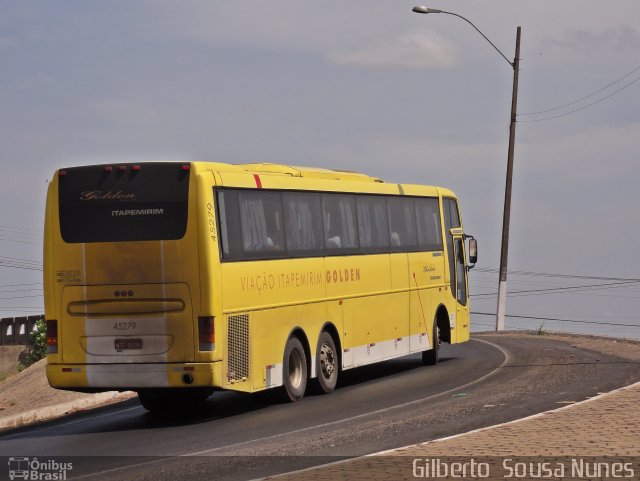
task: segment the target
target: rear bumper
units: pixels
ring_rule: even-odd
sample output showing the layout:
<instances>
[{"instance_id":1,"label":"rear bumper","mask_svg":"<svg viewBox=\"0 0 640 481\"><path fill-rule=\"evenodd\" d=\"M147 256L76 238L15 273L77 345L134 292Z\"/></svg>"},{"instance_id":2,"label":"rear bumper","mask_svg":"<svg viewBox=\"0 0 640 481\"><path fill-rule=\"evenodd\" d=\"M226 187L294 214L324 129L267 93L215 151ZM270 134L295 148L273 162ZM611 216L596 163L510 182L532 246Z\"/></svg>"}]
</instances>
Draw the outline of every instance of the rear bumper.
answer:
<instances>
[{"instance_id":1,"label":"rear bumper","mask_svg":"<svg viewBox=\"0 0 640 481\"><path fill-rule=\"evenodd\" d=\"M209 363L169 363L129 364L47 364L46 372L49 383L52 387L60 389L84 391L129 390L156 388L222 387L222 362L213 362Z\"/></svg>"}]
</instances>

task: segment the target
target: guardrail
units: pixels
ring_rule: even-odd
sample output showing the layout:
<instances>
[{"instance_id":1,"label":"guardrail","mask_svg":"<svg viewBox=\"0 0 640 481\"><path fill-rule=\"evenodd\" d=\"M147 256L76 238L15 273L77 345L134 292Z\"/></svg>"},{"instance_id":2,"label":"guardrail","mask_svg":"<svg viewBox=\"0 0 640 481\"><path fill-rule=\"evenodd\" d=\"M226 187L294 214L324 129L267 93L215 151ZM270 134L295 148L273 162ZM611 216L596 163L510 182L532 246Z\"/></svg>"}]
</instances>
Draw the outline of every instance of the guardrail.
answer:
<instances>
[{"instance_id":1,"label":"guardrail","mask_svg":"<svg viewBox=\"0 0 640 481\"><path fill-rule=\"evenodd\" d=\"M36 323L39 320L44 319L44 315L35 315L33 316L13 317L0 319L0 345L28 345L31 341L31 337L29 334L34 331Z\"/></svg>"}]
</instances>

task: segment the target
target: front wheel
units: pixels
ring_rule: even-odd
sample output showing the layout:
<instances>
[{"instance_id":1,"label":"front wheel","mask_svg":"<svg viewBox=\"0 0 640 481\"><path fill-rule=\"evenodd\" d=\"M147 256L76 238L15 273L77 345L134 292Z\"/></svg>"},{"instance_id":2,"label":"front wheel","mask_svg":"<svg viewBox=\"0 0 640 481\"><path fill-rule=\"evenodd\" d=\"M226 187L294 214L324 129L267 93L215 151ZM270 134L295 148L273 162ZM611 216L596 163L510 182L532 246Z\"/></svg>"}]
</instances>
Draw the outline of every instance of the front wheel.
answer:
<instances>
[{"instance_id":1,"label":"front wheel","mask_svg":"<svg viewBox=\"0 0 640 481\"><path fill-rule=\"evenodd\" d=\"M283 381L286 398L290 401L298 401L303 398L306 388L308 375L306 357L304 349L300 340L296 337L291 337L286 344L283 360Z\"/></svg>"},{"instance_id":2,"label":"front wheel","mask_svg":"<svg viewBox=\"0 0 640 481\"><path fill-rule=\"evenodd\" d=\"M440 342L439 329L437 324L437 320L434 320L433 327L432 340L433 344L432 349L426 350L422 352L422 361L424 365L436 365L439 359L439 348Z\"/></svg>"},{"instance_id":3,"label":"front wheel","mask_svg":"<svg viewBox=\"0 0 640 481\"><path fill-rule=\"evenodd\" d=\"M337 385L339 366L338 356L333 337L326 330L319 335L316 358L316 374L321 392L326 393L332 393Z\"/></svg>"}]
</instances>

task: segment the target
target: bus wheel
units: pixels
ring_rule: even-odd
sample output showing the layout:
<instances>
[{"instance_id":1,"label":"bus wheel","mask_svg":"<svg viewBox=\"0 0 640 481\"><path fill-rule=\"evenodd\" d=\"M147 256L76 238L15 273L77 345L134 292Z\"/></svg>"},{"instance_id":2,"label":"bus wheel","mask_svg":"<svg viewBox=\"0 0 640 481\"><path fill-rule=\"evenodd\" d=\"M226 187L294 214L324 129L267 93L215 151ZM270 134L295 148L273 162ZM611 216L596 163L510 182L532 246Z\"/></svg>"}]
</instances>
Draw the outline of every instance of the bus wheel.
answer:
<instances>
[{"instance_id":1,"label":"bus wheel","mask_svg":"<svg viewBox=\"0 0 640 481\"><path fill-rule=\"evenodd\" d=\"M438 361L439 357L439 347L440 343L439 330L436 319L433 324L433 335L432 333L433 349L422 351L422 361L424 365L436 365Z\"/></svg>"},{"instance_id":2,"label":"bus wheel","mask_svg":"<svg viewBox=\"0 0 640 481\"><path fill-rule=\"evenodd\" d=\"M304 349L300 340L296 337L291 337L288 341L285 348L283 363L283 382L285 390L286 398L291 401L298 401L304 396L307 383L307 363Z\"/></svg>"},{"instance_id":3,"label":"bus wheel","mask_svg":"<svg viewBox=\"0 0 640 481\"><path fill-rule=\"evenodd\" d=\"M319 337L316 358L316 374L320 390L325 393L329 393L333 392L337 384L339 365L337 352L333 338L328 332L324 331Z\"/></svg>"}]
</instances>

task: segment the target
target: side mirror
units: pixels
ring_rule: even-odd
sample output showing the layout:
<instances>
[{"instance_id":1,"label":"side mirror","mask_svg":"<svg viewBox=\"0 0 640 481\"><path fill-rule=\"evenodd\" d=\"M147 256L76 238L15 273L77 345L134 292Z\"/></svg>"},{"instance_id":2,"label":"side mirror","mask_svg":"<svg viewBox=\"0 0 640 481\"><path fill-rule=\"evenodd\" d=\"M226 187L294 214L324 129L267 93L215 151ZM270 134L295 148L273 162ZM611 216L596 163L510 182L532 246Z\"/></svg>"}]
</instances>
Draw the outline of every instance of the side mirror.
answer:
<instances>
[{"instance_id":1,"label":"side mirror","mask_svg":"<svg viewBox=\"0 0 640 481\"><path fill-rule=\"evenodd\" d=\"M478 253L477 252L477 242L475 238L470 238L469 241L469 246L468 250L469 256L469 260L470 268L473 268L477 262Z\"/></svg>"}]
</instances>

